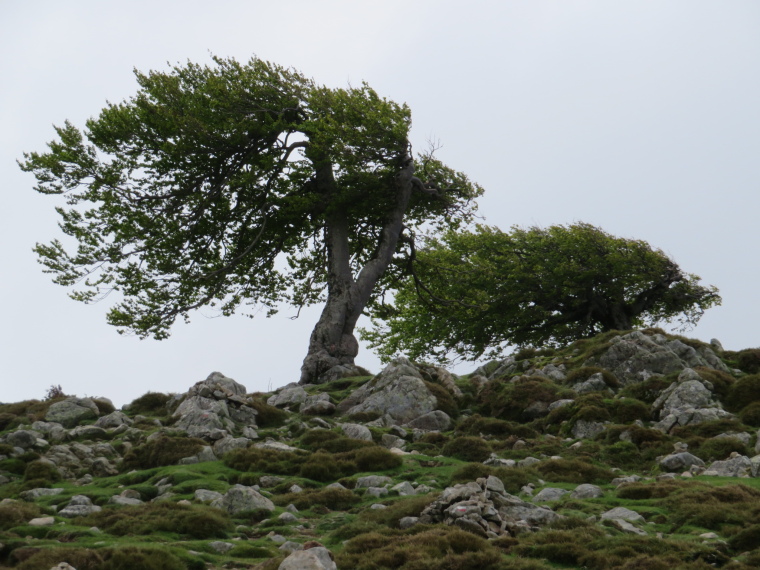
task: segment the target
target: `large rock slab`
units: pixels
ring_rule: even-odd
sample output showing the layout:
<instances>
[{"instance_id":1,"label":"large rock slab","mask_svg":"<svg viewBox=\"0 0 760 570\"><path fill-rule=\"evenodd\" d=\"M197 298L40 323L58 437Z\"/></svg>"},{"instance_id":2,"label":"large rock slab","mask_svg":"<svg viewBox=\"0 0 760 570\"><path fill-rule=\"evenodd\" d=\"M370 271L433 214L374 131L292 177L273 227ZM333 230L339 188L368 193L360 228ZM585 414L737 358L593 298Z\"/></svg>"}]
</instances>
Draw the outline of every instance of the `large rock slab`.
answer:
<instances>
[{"instance_id":1,"label":"large rock slab","mask_svg":"<svg viewBox=\"0 0 760 570\"><path fill-rule=\"evenodd\" d=\"M60 423L63 427L71 429L83 421L97 418L99 414L98 406L89 398L81 398L71 397L62 401L51 404L45 416L45 421Z\"/></svg>"},{"instance_id":2,"label":"large rock slab","mask_svg":"<svg viewBox=\"0 0 760 570\"><path fill-rule=\"evenodd\" d=\"M437 403L436 397L427 389L420 373L406 358L398 358L391 363L377 376L354 392L340 403L337 407L337 412L349 415L361 413L375 413L381 416L387 415L400 424L404 424L435 410Z\"/></svg>"},{"instance_id":3,"label":"large rock slab","mask_svg":"<svg viewBox=\"0 0 760 570\"><path fill-rule=\"evenodd\" d=\"M669 340L666 336L658 334L649 336L639 331L634 331L612 339L610 348L597 358L588 360L585 365L596 365L612 371L623 385L639 383L655 375L663 375L689 368L703 366L726 372L730 371L709 347L692 348L679 340Z\"/></svg>"}]
</instances>

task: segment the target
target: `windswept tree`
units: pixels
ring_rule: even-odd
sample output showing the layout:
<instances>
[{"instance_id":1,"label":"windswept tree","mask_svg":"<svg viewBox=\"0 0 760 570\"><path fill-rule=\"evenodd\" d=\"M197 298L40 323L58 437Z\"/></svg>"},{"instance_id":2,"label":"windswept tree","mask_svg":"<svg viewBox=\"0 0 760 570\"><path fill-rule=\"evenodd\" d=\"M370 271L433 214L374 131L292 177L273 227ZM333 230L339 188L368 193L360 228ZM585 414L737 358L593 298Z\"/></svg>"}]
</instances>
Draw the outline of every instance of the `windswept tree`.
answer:
<instances>
[{"instance_id":1,"label":"windswept tree","mask_svg":"<svg viewBox=\"0 0 760 570\"><path fill-rule=\"evenodd\" d=\"M74 240L36 245L37 254L57 283L72 289L71 297L89 304L115 292L118 296L106 319L121 331L164 339L178 316L187 321L193 310L211 306L226 316L242 308L249 315L264 307L270 315L284 302L298 307L324 302L324 309L313 331L302 368L301 383L316 382L334 366L352 366L359 347L353 332L361 311L405 272L416 239L425 228L442 231L469 220L481 188L431 155L412 157L409 139L410 109L379 96L368 85L331 90L299 73L255 58L245 64L215 57L213 65L181 64L165 72L136 73L139 88L135 96L119 104L109 104L81 130L66 121L46 153L26 153L20 167L36 176L38 192L63 195L66 205L58 207L62 232Z\"/></svg>"},{"instance_id":2,"label":"windswept tree","mask_svg":"<svg viewBox=\"0 0 760 570\"><path fill-rule=\"evenodd\" d=\"M374 329L362 333L385 359L400 352L415 358L432 358L445 363L451 354L470 359L497 354L502 344L531 345L564 343L610 330L625 330L675 320L687 328L696 324L705 310L721 302L716 287L699 285L699 277L683 272L672 259L643 241L615 237L592 225L579 223L568 226L534 227L526 229L515 227L508 234L492 227L480 226L473 232L449 232L440 240L434 240L417 253L414 273L397 292L394 303L376 312Z\"/></svg>"}]
</instances>

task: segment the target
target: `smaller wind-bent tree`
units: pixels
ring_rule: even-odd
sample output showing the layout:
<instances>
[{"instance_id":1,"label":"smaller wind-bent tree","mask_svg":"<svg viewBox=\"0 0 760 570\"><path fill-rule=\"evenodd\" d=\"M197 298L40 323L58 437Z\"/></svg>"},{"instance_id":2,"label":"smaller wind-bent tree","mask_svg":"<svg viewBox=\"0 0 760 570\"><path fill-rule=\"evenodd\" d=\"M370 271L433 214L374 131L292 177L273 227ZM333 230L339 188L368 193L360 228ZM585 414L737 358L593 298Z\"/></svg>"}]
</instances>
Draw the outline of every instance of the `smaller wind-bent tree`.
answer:
<instances>
[{"instance_id":1,"label":"smaller wind-bent tree","mask_svg":"<svg viewBox=\"0 0 760 570\"><path fill-rule=\"evenodd\" d=\"M406 107L380 97L368 86L331 90L294 71L255 58L243 65L234 60L215 58L213 66L178 65L165 72L137 73L138 94L120 104L109 104L81 130L68 123L56 129L59 139L49 144L49 153L27 153L20 167L36 175L38 192L64 195L68 207L59 207L62 231L78 243L73 253L59 241L37 245L36 252L57 283L73 288L72 298L89 303L116 291L120 297L107 316L111 324L144 337L165 338L177 317L187 320L194 309L213 306L226 316L245 304L266 308L271 315L282 302L300 306L324 302L324 310L312 334L300 382L316 382L333 366L352 365L359 348L353 330L365 307L403 273L415 239L425 227L441 231L469 220L481 188L431 156L412 157L409 144L410 110Z\"/></svg>"},{"instance_id":2,"label":"smaller wind-bent tree","mask_svg":"<svg viewBox=\"0 0 760 570\"><path fill-rule=\"evenodd\" d=\"M643 241L615 237L589 224L577 223L569 226L514 228L508 234L492 227L479 226L472 232L449 232L441 240L433 240L416 254L414 273L397 292L393 303L375 312L374 330L363 330L362 334L385 360L401 352L413 358L430 358L446 363L451 354L467 359L496 355L504 343L518 346L565 343L609 330L624 330L676 320L684 327L695 325L706 309L721 302L716 287L699 285L700 277L685 273L666 255Z\"/></svg>"}]
</instances>

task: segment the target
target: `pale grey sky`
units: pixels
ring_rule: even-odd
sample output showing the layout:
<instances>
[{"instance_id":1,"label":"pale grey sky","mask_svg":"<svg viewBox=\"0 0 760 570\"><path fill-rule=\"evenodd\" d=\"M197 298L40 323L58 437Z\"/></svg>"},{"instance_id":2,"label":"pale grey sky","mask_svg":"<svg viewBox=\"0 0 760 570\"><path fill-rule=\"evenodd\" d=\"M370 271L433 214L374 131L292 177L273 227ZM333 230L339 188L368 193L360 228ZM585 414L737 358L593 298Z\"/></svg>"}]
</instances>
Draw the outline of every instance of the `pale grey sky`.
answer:
<instances>
[{"instance_id":1,"label":"pale grey sky","mask_svg":"<svg viewBox=\"0 0 760 570\"><path fill-rule=\"evenodd\" d=\"M710 310L690 336L706 340L718 337L729 350L758 346L760 267L757 262L760 196L760 4L752 0L504 0L459 2L446 0L322 1L133 1L116 3L93 0L0 2L0 172L6 203L0 214L3 277L0 288L5 307L0 334L0 402L43 397L49 385L60 384L68 394L109 396L119 406L149 391L183 391L216 369L243 383L251 391L273 389L296 379L319 308L307 311L295 322L288 307L273 319L215 318L202 310L189 325L178 324L171 339L161 342L120 336L103 319L108 304L85 306L71 300L43 274L30 248L57 236L56 198L33 193L33 178L16 168L23 151L40 150L55 136L51 126L69 120L80 126L110 101L120 101L136 92L132 70L164 69L167 62L209 62L210 54L246 60L253 55L295 68L325 84L336 87L366 81L382 95L410 105L413 115L413 143L421 149L430 138L441 141L440 158L486 187L479 208L487 223L500 226L589 222L621 236L646 240L722 291L724 306ZM381 365L366 348L356 361L376 372Z\"/></svg>"}]
</instances>

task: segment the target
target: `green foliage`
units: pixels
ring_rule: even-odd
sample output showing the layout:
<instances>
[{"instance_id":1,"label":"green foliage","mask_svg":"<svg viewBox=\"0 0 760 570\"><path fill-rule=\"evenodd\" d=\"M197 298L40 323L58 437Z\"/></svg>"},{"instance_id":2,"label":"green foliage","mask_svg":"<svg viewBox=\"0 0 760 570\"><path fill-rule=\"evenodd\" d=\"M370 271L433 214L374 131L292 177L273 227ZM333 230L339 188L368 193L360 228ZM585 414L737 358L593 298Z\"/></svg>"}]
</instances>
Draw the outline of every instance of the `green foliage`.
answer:
<instances>
[{"instance_id":1,"label":"green foliage","mask_svg":"<svg viewBox=\"0 0 760 570\"><path fill-rule=\"evenodd\" d=\"M522 376L510 381L495 379L488 382L478 395L479 410L483 414L514 422L525 422L535 419L535 415L529 410L530 406L539 401L548 404L569 395L574 394L546 378L538 376Z\"/></svg>"},{"instance_id":2,"label":"green foliage","mask_svg":"<svg viewBox=\"0 0 760 570\"><path fill-rule=\"evenodd\" d=\"M15 567L21 570L39 570L43 568L55 567L63 560L68 561L71 565L79 570L132 570L136 568L143 570L187 570L187 567L180 558L168 550L157 547L139 547L126 546L117 548L104 548L96 550L80 548L62 547L49 548L36 552Z\"/></svg>"},{"instance_id":3,"label":"green foliage","mask_svg":"<svg viewBox=\"0 0 760 570\"><path fill-rule=\"evenodd\" d=\"M131 414L158 414L163 415L166 411L166 405L171 398L168 394L153 392L148 392L130 403L127 408Z\"/></svg>"},{"instance_id":4,"label":"green foliage","mask_svg":"<svg viewBox=\"0 0 760 570\"><path fill-rule=\"evenodd\" d=\"M70 296L86 303L101 299L111 290L119 290L122 300L108 313L108 323L145 337L165 338L177 317L187 320L192 310L209 305L226 316L249 304L251 316L264 306L270 315L282 301L299 306L321 302L328 273L323 229L328 226L346 231L346 261L354 275L371 260L387 264L394 253L403 258L409 248L386 242L392 229L412 237L430 224L438 230L470 219L470 201L483 191L464 176L427 155L415 162L409 153L410 109L381 97L367 85L330 90L295 71L256 58L242 64L232 59L215 58L210 67L191 63L173 66L168 71L134 72L140 88L131 99L108 105L81 130L68 122L56 128L57 138L46 153L26 153L20 168L35 175L39 193L64 195L66 206L58 208L63 233L79 243L72 253L59 241L36 245L36 251L57 284L76 288ZM426 181L411 181L415 165ZM397 181L406 179L405 195L397 193ZM431 197L437 188L446 188L437 199Z\"/></svg>"},{"instance_id":5,"label":"green foliage","mask_svg":"<svg viewBox=\"0 0 760 570\"><path fill-rule=\"evenodd\" d=\"M443 386L431 382L425 381L424 383L427 388L436 398L436 409L443 411L452 418L458 417L459 411L458 405L452 395Z\"/></svg>"},{"instance_id":6,"label":"green foliage","mask_svg":"<svg viewBox=\"0 0 760 570\"><path fill-rule=\"evenodd\" d=\"M40 514L39 508L33 504L21 502L8 502L6 503L0 503L0 530L6 530L25 523L29 520L36 517Z\"/></svg>"},{"instance_id":7,"label":"green foliage","mask_svg":"<svg viewBox=\"0 0 760 570\"><path fill-rule=\"evenodd\" d=\"M741 455L748 456L754 455L746 444L737 438L733 437L725 437L721 438L713 438L705 440L697 447L690 451L707 462L727 459L733 451Z\"/></svg>"},{"instance_id":8,"label":"green foliage","mask_svg":"<svg viewBox=\"0 0 760 570\"><path fill-rule=\"evenodd\" d=\"M737 412L754 401L760 401L760 374L752 374L744 377L737 380L730 389L724 401L725 408L732 412Z\"/></svg>"},{"instance_id":9,"label":"green foliage","mask_svg":"<svg viewBox=\"0 0 760 570\"><path fill-rule=\"evenodd\" d=\"M343 551L336 556L336 562L339 568L349 568L356 570L469 570L475 568L482 570L500 570L528 568L519 564L513 565L502 557L499 549L484 539L467 532L451 527L438 526L412 534L394 536L372 532L359 535L347 542ZM532 568L546 568L542 566L532 566Z\"/></svg>"},{"instance_id":10,"label":"green foliage","mask_svg":"<svg viewBox=\"0 0 760 570\"><path fill-rule=\"evenodd\" d=\"M684 327L695 325L706 309L721 303L715 287L699 285L699 277L685 273L660 250L654 250L646 242L615 237L592 225L579 223L573 225L523 229L515 226L508 234L492 227L480 226L473 232L448 232L439 240L432 240L417 254L414 277L406 280L395 296L394 305L375 317L373 331L363 331L363 335L385 360L401 352L415 359L431 358L445 363L451 353L470 359L497 355L503 344L524 345L560 344L615 329L623 330L676 320Z\"/></svg>"},{"instance_id":11,"label":"green foliage","mask_svg":"<svg viewBox=\"0 0 760 570\"><path fill-rule=\"evenodd\" d=\"M136 535L143 535L159 532L176 533L180 535L196 539L224 538L233 527L228 514L223 511L209 507L189 506L163 501L119 509L105 509L82 518L80 522L88 526L95 526L115 536Z\"/></svg>"},{"instance_id":12,"label":"green foliage","mask_svg":"<svg viewBox=\"0 0 760 570\"><path fill-rule=\"evenodd\" d=\"M604 484L612 480L616 476L613 472L606 468L597 466L579 459L551 459L553 460L544 461L536 465L536 469L539 473L541 477L549 481L555 482Z\"/></svg>"},{"instance_id":13,"label":"green foliage","mask_svg":"<svg viewBox=\"0 0 760 570\"><path fill-rule=\"evenodd\" d=\"M49 483L53 483L58 481L61 479L61 475L56 467L47 461L40 460L36 460L27 464L24 473L24 481L37 480L43 480Z\"/></svg>"},{"instance_id":14,"label":"green foliage","mask_svg":"<svg viewBox=\"0 0 760 570\"><path fill-rule=\"evenodd\" d=\"M280 409L266 403L261 396L252 398L251 406L257 411L257 415L256 420L258 427L263 428L278 427L284 424L288 417L288 413Z\"/></svg>"},{"instance_id":15,"label":"green foliage","mask_svg":"<svg viewBox=\"0 0 760 570\"><path fill-rule=\"evenodd\" d=\"M505 437L514 436L518 438L532 439L538 437L538 433L533 429L523 424L515 422L502 420L495 418L484 417L478 414L475 414L460 422L457 427L457 431L464 434L476 436L481 434Z\"/></svg>"},{"instance_id":16,"label":"green foliage","mask_svg":"<svg viewBox=\"0 0 760 570\"><path fill-rule=\"evenodd\" d=\"M571 385L588 380L593 374L601 373L604 381L607 386L611 388L619 388L619 382L615 375L608 370L602 368L591 366L583 366L572 370L567 375L565 382L566 384Z\"/></svg>"},{"instance_id":17,"label":"green foliage","mask_svg":"<svg viewBox=\"0 0 760 570\"><path fill-rule=\"evenodd\" d=\"M350 490L338 488L324 488L320 489L306 489L297 493L287 493L273 497L273 502L277 505L283 506L293 504L300 510L312 509L316 506L321 506L333 510L345 510L361 500L359 496L355 494Z\"/></svg>"},{"instance_id":18,"label":"green foliage","mask_svg":"<svg viewBox=\"0 0 760 570\"><path fill-rule=\"evenodd\" d=\"M754 427L760 427L760 401L756 401L744 407L739 413L739 418L742 423Z\"/></svg>"},{"instance_id":19,"label":"green foliage","mask_svg":"<svg viewBox=\"0 0 760 570\"><path fill-rule=\"evenodd\" d=\"M144 469L175 464L181 459L199 453L206 444L203 440L183 436L171 437L163 434L158 437L131 449L124 455L124 468L129 469Z\"/></svg>"},{"instance_id":20,"label":"green foliage","mask_svg":"<svg viewBox=\"0 0 760 570\"><path fill-rule=\"evenodd\" d=\"M463 436L455 438L448 442L443 446L442 455L453 457L465 461L476 461L481 462L487 459L491 453L491 449L487 443L480 437Z\"/></svg>"},{"instance_id":21,"label":"green foliage","mask_svg":"<svg viewBox=\"0 0 760 570\"><path fill-rule=\"evenodd\" d=\"M751 348L749 349L745 349L736 353L735 358L739 369L749 374L755 374L760 373L760 348Z\"/></svg>"}]
</instances>

